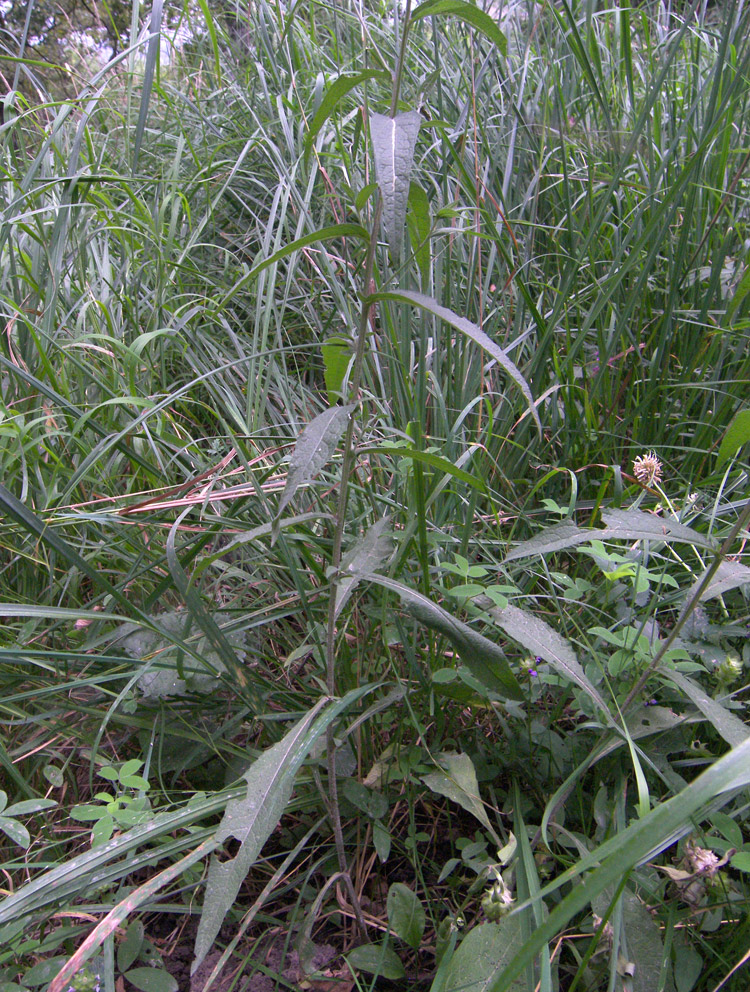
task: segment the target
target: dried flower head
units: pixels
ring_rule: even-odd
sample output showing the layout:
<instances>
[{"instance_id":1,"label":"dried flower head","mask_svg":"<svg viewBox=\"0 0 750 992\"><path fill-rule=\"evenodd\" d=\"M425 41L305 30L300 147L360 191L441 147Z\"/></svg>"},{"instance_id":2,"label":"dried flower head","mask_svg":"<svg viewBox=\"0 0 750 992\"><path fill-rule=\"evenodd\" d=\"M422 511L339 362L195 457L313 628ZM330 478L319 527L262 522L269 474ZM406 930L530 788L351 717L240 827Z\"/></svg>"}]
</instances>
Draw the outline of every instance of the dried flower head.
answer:
<instances>
[{"instance_id":1,"label":"dried flower head","mask_svg":"<svg viewBox=\"0 0 750 992\"><path fill-rule=\"evenodd\" d=\"M686 843L684 861L694 873L708 876L709 878L713 878L725 862L726 864L726 859L722 860L711 850L700 847L691 840Z\"/></svg>"},{"instance_id":2,"label":"dried flower head","mask_svg":"<svg viewBox=\"0 0 750 992\"><path fill-rule=\"evenodd\" d=\"M614 938L614 932L612 924L608 921L603 927L601 936L603 941L608 945L611 946ZM596 931L601 927L603 920L604 919L595 913L593 913L593 926Z\"/></svg>"},{"instance_id":3,"label":"dried flower head","mask_svg":"<svg viewBox=\"0 0 750 992\"><path fill-rule=\"evenodd\" d=\"M643 455L639 456L634 460L633 467L634 473L639 483L644 486L650 486L661 481L662 475L662 464L653 450Z\"/></svg>"}]
</instances>

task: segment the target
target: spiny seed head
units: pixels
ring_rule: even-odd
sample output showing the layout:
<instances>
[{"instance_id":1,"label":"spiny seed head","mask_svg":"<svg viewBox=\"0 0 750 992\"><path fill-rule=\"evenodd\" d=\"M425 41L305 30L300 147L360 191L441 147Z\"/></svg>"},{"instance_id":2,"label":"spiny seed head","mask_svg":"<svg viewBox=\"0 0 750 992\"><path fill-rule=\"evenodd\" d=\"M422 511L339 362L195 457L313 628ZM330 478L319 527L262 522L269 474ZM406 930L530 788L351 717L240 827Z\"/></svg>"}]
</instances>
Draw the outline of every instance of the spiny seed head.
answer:
<instances>
[{"instance_id":1,"label":"spiny seed head","mask_svg":"<svg viewBox=\"0 0 750 992\"><path fill-rule=\"evenodd\" d=\"M485 892L481 901L482 908L490 921L496 922L509 913L514 903L514 899L500 872L495 870L496 880Z\"/></svg>"},{"instance_id":2,"label":"spiny seed head","mask_svg":"<svg viewBox=\"0 0 750 992\"><path fill-rule=\"evenodd\" d=\"M733 682L741 676L743 665L739 655L735 652L728 652L722 661L717 664L715 670L715 674L719 682L729 684Z\"/></svg>"},{"instance_id":3,"label":"spiny seed head","mask_svg":"<svg viewBox=\"0 0 750 992\"><path fill-rule=\"evenodd\" d=\"M633 470L636 478L641 485L646 486L650 486L661 481L662 475L662 464L653 450L652 450L643 455L638 456L634 461Z\"/></svg>"}]
</instances>

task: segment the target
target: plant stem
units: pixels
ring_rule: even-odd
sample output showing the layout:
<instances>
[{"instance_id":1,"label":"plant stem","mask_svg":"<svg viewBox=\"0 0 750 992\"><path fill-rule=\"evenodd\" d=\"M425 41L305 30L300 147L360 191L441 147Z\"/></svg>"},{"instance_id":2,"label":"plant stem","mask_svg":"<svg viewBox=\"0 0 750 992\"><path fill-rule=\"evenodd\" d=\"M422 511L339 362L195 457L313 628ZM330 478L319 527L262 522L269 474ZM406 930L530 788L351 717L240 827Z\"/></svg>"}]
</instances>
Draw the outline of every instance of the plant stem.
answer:
<instances>
[{"instance_id":1,"label":"plant stem","mask_svg":"<svg viewBox=\"0 0 750 992\"><path fill-rule=\"evenodd\" d=\"M341 476L331 558L332 574L326 637L326 681L329 695L336 696L336 594L338 586L337 572L341 561L348 497L349 482L354 465L355 455L353 446L354 420L354 415L349 420L344 441ZM336 772L336 746L333 729L329 727L326 734L326 747L328 782L328 809L331 821L339 866L351 899L357 924L363 937L367 937L366 926L351 878L349 874L339 808ZM350 399L355 403L358 397L366 342L373 305L370 301L382 201L378 200L372 224L364 271L361 311L350 388Z\"/></svg>"},{"instance_id":2,"label":"plant stem","mask_svg":"<svg viewBox=\"0 0 750 992\"><path fill-rule=\"evenodd\" d=\"M403 20L403 26L398 61L395 76L394 76L390 111L392 117L396 117L400 87L410 24L410 20L411 0L406 0L406 3Z\"/></svg>"}]
</instances>

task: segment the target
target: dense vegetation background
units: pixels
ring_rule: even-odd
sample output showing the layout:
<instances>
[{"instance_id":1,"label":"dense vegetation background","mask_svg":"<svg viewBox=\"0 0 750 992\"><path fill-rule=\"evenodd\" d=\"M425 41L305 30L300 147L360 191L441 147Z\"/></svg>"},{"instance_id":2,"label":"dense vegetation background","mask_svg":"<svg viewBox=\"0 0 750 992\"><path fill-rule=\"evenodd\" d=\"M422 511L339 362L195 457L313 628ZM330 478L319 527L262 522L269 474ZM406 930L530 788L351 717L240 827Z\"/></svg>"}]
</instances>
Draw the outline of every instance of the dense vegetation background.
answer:
<instances>
[{"instance_id":1,"label":"dense vegetation background","mask_svg":"<svg viewBox=\"0 0 750 992\"><path fill-rule=\"evenodd\" d=\"M0 4L3 97L0 131L0 720L1 831L0 990L374 989L679 992L747 989L750 939L748 503L750 16L742 3L632 6L596 1L481 6L453 0L394 7L369 3L66 3Z\"/></svg>"}]
</instances>

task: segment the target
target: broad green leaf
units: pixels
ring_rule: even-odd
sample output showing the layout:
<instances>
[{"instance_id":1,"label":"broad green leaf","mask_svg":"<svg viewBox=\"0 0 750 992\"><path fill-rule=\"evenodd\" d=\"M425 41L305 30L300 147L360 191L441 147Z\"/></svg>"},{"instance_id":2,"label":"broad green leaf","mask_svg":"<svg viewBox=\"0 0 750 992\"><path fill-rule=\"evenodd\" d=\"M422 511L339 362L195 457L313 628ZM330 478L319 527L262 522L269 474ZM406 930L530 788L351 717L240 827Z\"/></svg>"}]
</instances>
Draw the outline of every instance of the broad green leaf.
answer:
<instances>
[{"instance_id":1,"label":"broad green leaf","mask_svg":"<svg viewBox=\"0 0 750 992\"><path fill-rule=\"evenodd\" d=\"M429 241L431 226L429 203L427 195L422 187L415 182L411 182L409 191L407 220L409 228L412 248L420 272L421 284L424 289L428 288L429 280L431 255Z\"/></svg>"},{"instance_id":2,"label":"broad green leaf","mask_svg":"<svg viewBox=\"0 0 750 992\"><path fill-rule=\"evenodd\" d=\"M692 992L704 966L703 960L697 950L689 940L683 937L680 931L676 931L675 937L674 974L674 980L677 992Z\"/></svg>"},{"instance_id":3,"label":"broad green leaf","mask_svg":"<svg viewBox=\"0 0 750 992\"><path fill-rule=\"evenodd\" d=\"M441 770L429 773L421 777L422 782L434 792L451 800L475 817L490 834L498 846L502 848L502 842L491 825L484 805L480 797L478 781L473 763L470 757L464 753L443 753L438 758Z\"/></svg>"},{"instance_id":4,"label":"broad green leaf","mask_svg":"<svg viewBox=\"0 0 750 992\"><path fill-rule=\"evenodd\" d=\"M45 985L54 979L61 967L68 960L67 956L55 956L39 962L26 971L20 980L24 985L34 987Z\"/></svg>"},{"instance_id":5,"label":"broad green leaf","mask_svg":"<svg viewBox=\"0 0 750 992\"><path fill-rule=\"evenodd\" d=\"M731 845L737 848L741 848L744 843L744 839L742 829L737 820L722 812L716 812L711 819L712 825L729 841Z\"/></svg>"},{"instance_id":6,"label":"broad green leaf","mask_svg":"<svg viewBox=\"0 0 750 992\"><path fill-rule=\"evenodd\" d=\"M282 816L293 789L296 773L315 742L340 712L369 691L370 686L353 690L339 701L329 704L321 714L328 700L322 699L281 740L266 751L251 765L243 777L247 784L246 794L230 801L215 835L216 845L233 838L241 843L234 858L223 862L213 859L209 866L204 903L196 938L193 972L211 949L225 917L232 906L239 890L262 847Z\"/></svg>"},{"instance_id":7,"label":"broad green leaf","mask_svg":"<svg viewBox=\"0 0 750 992\"><path fill-rule=\"evenodd\" d=\"M388 577L370 574L367 580L396 592L401 598L404 606L421 624L447 637L469 670L482 686L503 697L519 700L524 699L524 693L514 674L502 649L496 644L453 616L424 595Z\"/></svg>"},{"instance_id":8,"label":"broad green leaf","mask_svg":"<svg viewBox=\"0 0 750 992\"><path fill-rule=\"evenodd\" d=\"M370 79L380 79L390 84L389 74L384 70L369 68L353 74L340 75L328 88L319 106L310 123L308 132L304 138L305 156L305 161L309 156L311 149L320 130L336 108L338 104L353 88Z\"/></svg>"},{"instance_id":9,"label":"broad green leaf","mask_svg":"<svg viewBox=\"0 0 750 992\"><path fill-rule=\"evenodd\" d=\"M664 949L660 928L646 907L631 890L626 889L621 896L622 912L622 921L625 933L625 947L623 951L628 961L633 963L635 968L629 988L634 992L653 992L658 988L663 992L676 992L670 975L661 987L659 981L664 960ZM607 913L611 899L611 891L609 895L604 893L593 902L593 909L600 917L604 917Z\"/></svg>"},{"instance_id":10,"label":"broad green leaf","mask_svg":"<svg viewBox=\"0 0 750 992\"><path fill-rule=\"evenodd\" d=\"M515 915L504 918L498 923L487 923L476 926L465 936L455 951L448 965L443 992L485 992L490 989L493 978L513 957L522 940L521 917ZM526 981L516 977L507 987L514 992L528 992Z\"/></svg>"},{"instance_id":11,"label":"broad green leaf","mask_svg":"<svg viewBox=\"0 0 750 992\"><path fill-rule=\"evenodd\" d=\"M145 967L139 967L127 971L124 976L129 982L142 992L178 992L179 986L177 981L163 968Z\"/></svg>"},{"instance_id":12,"label":"broad green leaf","mask_svg":"<svg viewBox=\"0 0 750 992\"><path fill-rule=\"evenodd\" d=\"M557 672L583 690L592 700L604 716L607 723L613 723L610 712L602 696L588 678L585 673L568 641L536 616L509 604L504 608L493 608L488 611L501 628L514 640L520 643L535 656L539 656L549 663Z\"/></svg>"},{"instance_id":13,"label":"broad green leaf","mask_svg":"<svg viewBox=\"0 0 750 992\"><path fill-rule=\"evenodd\" d=\"M391 835L387 827L381 821L374 821L372 825L373 841L374 846L381 863L385 863L390 853L391 845Z\"/></svg>"},{"instance_id":14,"label":"broad green leaf","mask_svg":"<svg viewBox=\"0 0 750 992\"><path fill-rule=\"evenodd\" d=\"M734 292L733 296L727 307L727 317L730 321L740 305L750 292L750 268L748 266Z\"/></svg>"},{"instance_id":15,"label":"broad green leaf","mask_svg":"<svg viewBox=\"0 0 750 992\"><path fill-rule=\"evenodd\" d=\"M706 694L700 686L680 672L671 669L663 668L661 674L676 684L695 705L713 726L722 738L731 746L736 746L750 738L750 730L740 718Z\"/></svg>"},{"instance_id":16,"label":"broad green leaf","mask_svg":"<svg viewBox=\"0 0 750 992\"><path fill-rule=\"evenodd\" d=\"M428 0L415 9L411 17L412 22L430 16L453 15L474 27L486 36L492 43L496 45L501 54L505 55L507 51L507 40L494 19L486 12L474 4L463 0Z\"/></svg>"},{"instance_id":17,"label":"broad green leaf","mask_svg":"<svg viewBox=\"0 0 750 992\"><path fill-rule=\"evenodd\" d=\"M286 507L290 503L299 487L313 478L329 462L354 408L353 404L342 406L332 406L315 417L304 429L299 436L290 460L286 485L282 494L276 516L277 521Z\"/></svg>"},{"instance_id":18,"label":"broad green leaf","mask_svg":"<svg viewBox=\"0 0 750 992\"><path fill-rule=\"evenodd\" d=\"M335 618L338 616L364 574L375 572L393 552L394 544L388 518L384 517L376 522L366 533L347 553L342 559L340 566L341 577L336 585Z\"/></svg>"},{"instance_id":19,"label":"broad green leaf","mask_svg":"<svg viewBox=\"0 0 750 992\"><path fill-rule=\"evenodd\" d=\"M529 411L535 422L540 436L542 436L541 422L527 381L505 351L476 324L441 305L433 298L420 293L405 290L378 293L371 297L371 301L388 300L409 303L429 312L464 334L476 343L493 358L519 387L529 407Z\"/></svg>"},{"instance_id":20,"label":"broad green leaf","mask_svg":"<svg viewBox=\"0 0 750 992\"><path fill-rule=\"evenodd\" d=\"M750 852L739 852L733 856L730 863L736 869L750 874Z\"/></svg>"},{"instance_id":21,"label":"broad green leaf","mask_svg":"<svg viewBox=\"0 0 750 992\"><path fill-rule=\"evenodd\" d=\"M28 815L57 806L57 801L49 799L34 799L30 800L24 800L14 804L2 810L5 816L19 816Z\"/></svg>"},{"instance_id":22,"label":"broad green leaf","mask_svg":"<svg viewBox=\"0 0 750 992\"><path fill-rule=\"evenodd\" d=\"M343 383L353 359L353 347L351 339L341 338L330 338L321 345L321 351L324 367L324 377L328 401L332 406L342 395L342 389Z\"/></svg>"},{"instance_id":23,"label":"broad green leaf","mask_svg":"<svg viewBox=\"0 0 750 992\"><path fill-rule=\"evenodd\" d=\"M721 442L717 457L717 468L721 468L724 462L728 461L736 455L740 448L750 441L750 409L737 411Z\"/></svg>"},{"instance_id":24,"label":"broad green leaf","mask_svg":"<svg viewBox=\"0 0 750 992\"><path fill-rule=\"evenodd\" d=\"M124 782L124 778L138 773L138 772L143 765L143 761L133 758L124 762L119 770L119 779Z\"/></svg>"},{"instance_id":25,"label":"broad green leaf","mask_svg":"<svg viewBox=\"0 0 750 992\"><path fill-rule=\"evenodd\" d=\"M424 932L426 921L426 914L421 902L415 893L406 884L397 882L390 886L387 897L387 916L392 931L402 940L414 949L418 949Z\"/></svg>"},{"instance_id":26,"label":"broad green leaf","mask_svg":"<svg viewBox=\"0 0 750 992\"><path fill-rule=\"evenodd\" d=\"M0 830L4 833L17 845L25 849L29 847L31 841L29 832L25 826L16 820L0 814Z\"/></svg>"},{"instance_id":27,"label":"broad green leaf","mask_svg":"<svg viewBox=\"0 0 750 992\"><path fill-rule=\"evenodd\" d=\"M394 259L398 258L403 236L412 167L416 143L421 123L421 115L414 110L390 117L375 113L370 115L370 129L377 180L380 188L383 206L383 219L387 241Z\"/></svg>"},{"instance_id":28,"label":"broad green leaf","mask_svg":"<svg viewBox=\"0 0 750 992\"><path fill-rule=\"evenodd\" d=\"M135 920L128 926L124 938L117 948L117 964L118 968L121 972L125 972L130 968L137 958L142 946L145 932L144 925L141 920Z\"/></svg>"},{"instance_id":29,"label":"broad green leaf","mask_svg":"<svg viewBox=\"0 0 750 992\"><path fill-rule=\"evenodd\" d=\"M563 930L574 916L588 905L609 886L616 886L633 867L652 859L685 834L695 829L695 823L733 798L738 790L750 786L750 740L746 740L717 761L674 797L663 803L585 856L543 889L541 894L543 898L582 875L590 872L550 913L503 967L496 969L487 986L488 992L506 992L532 962L543 946Z\"/></svg>"},{"instance_id":30,"label":"broad green leaf","mask_svg":"<svg viewBox=\"0 0 750 992\"><path fill-rule=\"evenodd\" d=\"M397 981L405 977L405 969L400 959L394 950L386 945L365 944L355 948L346 955L346 960L355 971L362 971L379 976L390 981Z\"/></svg>"}]
</instances>

